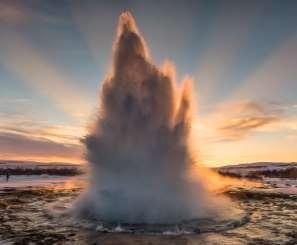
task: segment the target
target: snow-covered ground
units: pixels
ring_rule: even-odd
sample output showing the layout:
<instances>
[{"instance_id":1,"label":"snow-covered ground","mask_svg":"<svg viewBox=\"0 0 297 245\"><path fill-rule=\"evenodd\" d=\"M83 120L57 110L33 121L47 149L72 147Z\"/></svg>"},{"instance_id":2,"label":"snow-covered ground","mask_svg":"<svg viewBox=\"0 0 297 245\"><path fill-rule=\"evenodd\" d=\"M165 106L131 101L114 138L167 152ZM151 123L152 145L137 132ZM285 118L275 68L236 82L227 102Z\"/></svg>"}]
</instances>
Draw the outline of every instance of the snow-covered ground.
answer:
<instances>
[{"instance_id":1,"label":"snow-covered ground","mask_svg":"<svg viewBox=\"0 0 297 245\"><path fill-rule=\"evenodd\" d=\"M270 176L270 177L264 176L265 172L269 172L272 175L277 175L282 172L287 170L288 171L292 171L297 169L297 162L287 163L263 162L255 162L257 163L240 164L234 165L224 166L218 169L219 172L225 174L233 174L239 177L255 176L259 178L257 181L261 181L267 187L266 191L275 193L279 193L291 195L297 195L297 178L288 178L282 177L282 178Z\"/></svg>"},{"instance_id":2,"label":"snow-covered ground","mask_svg":"<svg viewBox=\"0 0 297 245\"><path fill-rule=\"evenodd\" d=\"M17 187L56 186L75 181L84 179L86 183L85 176L74 176L52 175L43 174L39 175L10 175L8 182L5 175L0 175L0 188L13 187ZM238 175L244 177L251 173L255 173L261 171L281 171L285 169L297 168L297 163L282 163L260 162L255 163L243 164L224 166L218 169L221 173L229 173ZM0 169L15 169L19 168L26 169L54 169L77 168L86 170L85 165L80 165L68 163L44 163L28 161L0 161ZM269 189L274 192L279 192L289 194L297 194L297 178L277 178L261 176L259 180L265 185L270 187Z\"/></svg>"},{"instance_id":3,"label":"snow-covered ground","mask_svg":"<svg viewBox=\"0 0 297 245\"><path fill-rule=\"evenodd\" d=\"M63 176L35 175L11 175L8 181L6 181L6 176L0 176L0 189L3 188L27 187L44 186L53 186L62 185L69 181L70 181L78 177L68 176Z\"/></svg>"},{"instance_id":4,"label":"snow-covered ground","mask_svg":"<svg viewBox=\"0 0 297 245\"><path fill-rule=\"evenodd\" d=\"M36 187L49 186L47 187L64 185L68 183L80 180L86 177L80 176L64 176L61 174L57 175L39 174L18 175L10 174L7 182L6 177L6 173L5 175L7 169L14 170L20 169L23 170L29 170L26 172L30 173L30 170L34 170L39 169L44 170L55 170L72 169L85 170L85 166L81 164L61 163L56 162L52 163L43 163L31 161L10 161L0 160L0 170L3 170L4 175L0 175L0 189L6 188L25 187ZM48 171L41 171L46 172Z\"/></svg>"},{"instance_id":5,"label":"snow-covered ground","mask_svg":"<svg viewBox=\"0 0 297 245\"><path fill-rule=\"evenodd\" d=\"M242 176L244 176L252 172L258 171L262 171L271 170L269 171L276 170L284 170L290 168L297 168L297 162L286 163L272 162L256 162L254 163L248 163L224 166L219 168L219 170L223 172L239 174Z\"/></svg>"}]
</instances>

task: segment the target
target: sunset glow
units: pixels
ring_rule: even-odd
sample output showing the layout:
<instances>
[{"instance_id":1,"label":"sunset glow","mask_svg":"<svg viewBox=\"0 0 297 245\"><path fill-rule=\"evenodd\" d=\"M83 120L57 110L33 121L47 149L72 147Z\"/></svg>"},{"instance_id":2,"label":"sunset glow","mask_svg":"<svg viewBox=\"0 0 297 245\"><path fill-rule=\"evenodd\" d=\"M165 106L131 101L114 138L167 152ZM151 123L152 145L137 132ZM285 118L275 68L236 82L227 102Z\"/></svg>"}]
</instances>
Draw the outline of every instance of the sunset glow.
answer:
<instances>
[{"instance_id":1,"label":"sunset glow","mask_svg":"<svg viewBox=\"0 0 297 245\"><path fill-rule=\"evenodd\" d=\"M209 3L205 1L189 1L189 4L163 2L158 5L147 2L132 1L128 3L96 1L81 6L77 0L71 5L68 1L48 2L44 8L41 2L11 1L0 1L0 87L0 159L33 160L48 162L65 161L77 163L84 162L83 147L80 141L85 135L90 122L96 113L99 90L98 83L104 80L112 59L111 48L118 14L129 8L137 20L139 27L151 51L150 58L160 67L164 59L174 60L174 65L168 61L163 66L162 71L174 80L181 81L183 74L188 74L193 86L192 91L196 99L192 144L197 146L197 154L200 161L208 166L219 166L229 164L264 161L289 162L297 161L297 25L296 4L288 1L282 5L273 0L268 7L264 1L256 3L248 1L232 1L222 4L218 1ZM175 66L178 73L173 72Z\"/></svg>"}]
</instances>

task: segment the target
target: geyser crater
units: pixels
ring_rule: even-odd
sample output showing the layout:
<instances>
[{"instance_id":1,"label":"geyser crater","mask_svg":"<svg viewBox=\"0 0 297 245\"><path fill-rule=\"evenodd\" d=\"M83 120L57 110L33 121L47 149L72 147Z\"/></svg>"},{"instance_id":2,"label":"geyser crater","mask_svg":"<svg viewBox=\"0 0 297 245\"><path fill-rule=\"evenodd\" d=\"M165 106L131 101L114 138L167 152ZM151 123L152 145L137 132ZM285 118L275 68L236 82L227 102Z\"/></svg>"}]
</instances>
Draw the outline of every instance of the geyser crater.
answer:
<instances>
[{"instance_id":1,"label":"geyser crater","mask_svg":"<svg viewBox=\"0 0 297 245\"><path fill-rule=\"evenodd\" d=\"M143 231L153 232L178 229L183 231L196 232L201 231L201 227L220 227L227 223L227 213L233 220L235 216L243 221L242 215L232 215L227 212L233 212L231 205L224 205L227 201L208 191L205 172L201 173L192 152L190 141L193 99L191 95L191 80L187 78L183 81L181 87L177 86L175 79L175 70L172 64L167 62L162 68L158 68L152 64L146 44L138 29L132 16L129 12L124 12L119 19L117 35L113 48L113 60L112 69L102 85L98 113L89 133L84 140L86 151L86 158L90 166L90 182L88 188L78 201L76 210L80 217L90 220L96 221L100 229L108 231L116 230L119 224L131 231ZM195 176L190 177L193 172L198 172Z\"/></svg>"}]
</instances>

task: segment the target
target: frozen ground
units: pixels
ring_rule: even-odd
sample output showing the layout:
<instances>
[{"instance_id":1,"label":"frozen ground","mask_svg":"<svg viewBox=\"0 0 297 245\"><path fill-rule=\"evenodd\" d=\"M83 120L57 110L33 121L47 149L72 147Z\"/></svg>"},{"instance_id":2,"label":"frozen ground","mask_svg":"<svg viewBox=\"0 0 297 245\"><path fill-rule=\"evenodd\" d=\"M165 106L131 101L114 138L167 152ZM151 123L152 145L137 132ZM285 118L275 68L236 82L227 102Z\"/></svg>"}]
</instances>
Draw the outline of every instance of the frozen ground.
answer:
<instances>
[{"instance_id":1,"label":"frozen ground","mask_svg":"<svg viewBox=\"0 0 297 245\"><path fill-rule=\"evenodd\" d=\"M225 192L245 215L240 217L236 217L228 222L222 223L220 229L199 230L194 234L188 234L177 227L172 230L165 229L161 235L143 234L137 234L124 228L124 225L107 226L97 221L91 222L73 219L69 212L78 195L84 190L85 176L66 177L56 176L12 176L7 183L3 177L0 180L0 244L91 244L124 245L128 244L147 245L198 244L206 245L211 244L270 244L284 244L289 245L297 244L297 204L296 179L268 178L263 179L264 184L260 187L232 187Z\"/></svg>"},{"instance_id":2,"label":"frozen ground","mask_svg":"<svg viewBox=\"0 0 297 245\"><path fill-rule=\"evenodd\" d=\"M232 173L237 174L243 177L249 175L247 174L253 173L267 171L274 171L275 173L288 169L292 169L297 168L297 163L295 162L288 163L268 162L258 162L254 163L250 163L242 164L230 165L224 166L219 168L219 171L223 173Z\"/></svg>"},{"instance_id":3,"label":"frozen ground","mask_svg":"<svg viewBox=\"0 0 297 245\"><path fill-rule=\"evenodd\" d=\"M69 182L74 179L79 179L82 177L66 176L62 175L68 170L75 169L82 170L82 171L87 169L82 165L66 163L43 163L28 161L10 161L0 160L0 172L2 175L0 173L0 189L9 187L13 188L18 187L50 187L55 186L62 185L66 182ZM60 175L55 175L51 170L55 170ZM10 174L7 182L6 175L8 171ZM36 174L36 170L42 170L38 171L44 174ZM60 170L67 170L65 172ZM35 174L31 174L34 172L35 170ZM27 172L29 174L23 174Z\"/></svg>"},{"instance_id":4,"label":"frozen ground","mask_svg":"<svg viewBox=\"0 0 297 245\"><path fill-rule=\"evenodd\" d=\"M13 175L9 177L9 181L6 181L6 176L0 176L0 189L7 188L13 188L20 187L24 188L29 187L48 187L61 185L65 183L65 181L69 181L75 178L76 177L60 176L39 175L17 175L15 176Z\"/></svg>"}]
</instances>

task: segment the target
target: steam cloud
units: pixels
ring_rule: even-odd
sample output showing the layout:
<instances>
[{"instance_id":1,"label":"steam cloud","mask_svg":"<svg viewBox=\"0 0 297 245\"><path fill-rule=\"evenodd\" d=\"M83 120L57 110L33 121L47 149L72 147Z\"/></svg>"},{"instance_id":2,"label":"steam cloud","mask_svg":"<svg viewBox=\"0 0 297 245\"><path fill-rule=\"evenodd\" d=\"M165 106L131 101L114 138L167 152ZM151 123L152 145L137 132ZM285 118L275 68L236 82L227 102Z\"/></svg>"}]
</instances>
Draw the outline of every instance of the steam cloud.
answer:
<instances>
[{"instance_id":1,"label":"steam cloud","mask_svg":"<svg viewBox=\"0 0 297 245\"><path fill-rule=\"evenodd\" d=\"M110 222L149 223L172 223L187 219L203 217L211 215L215 212L209 200L210 196L200 178L190 178L190 174L194 166L194 160L191 155L189 139L192 111L191 83L189 79L184 80L181 89L177 88L174 76L174 67L168 62L160 69L152 64L144 41L138 30L131 14L127 12L120 15L118 30L113 52L113 65L111 73L103 83L100 100L100 107L96 121L85 141L87 159L91 167L91 179L89 188L83 199L83 214Z\"/></svg>"}]
</instances>

